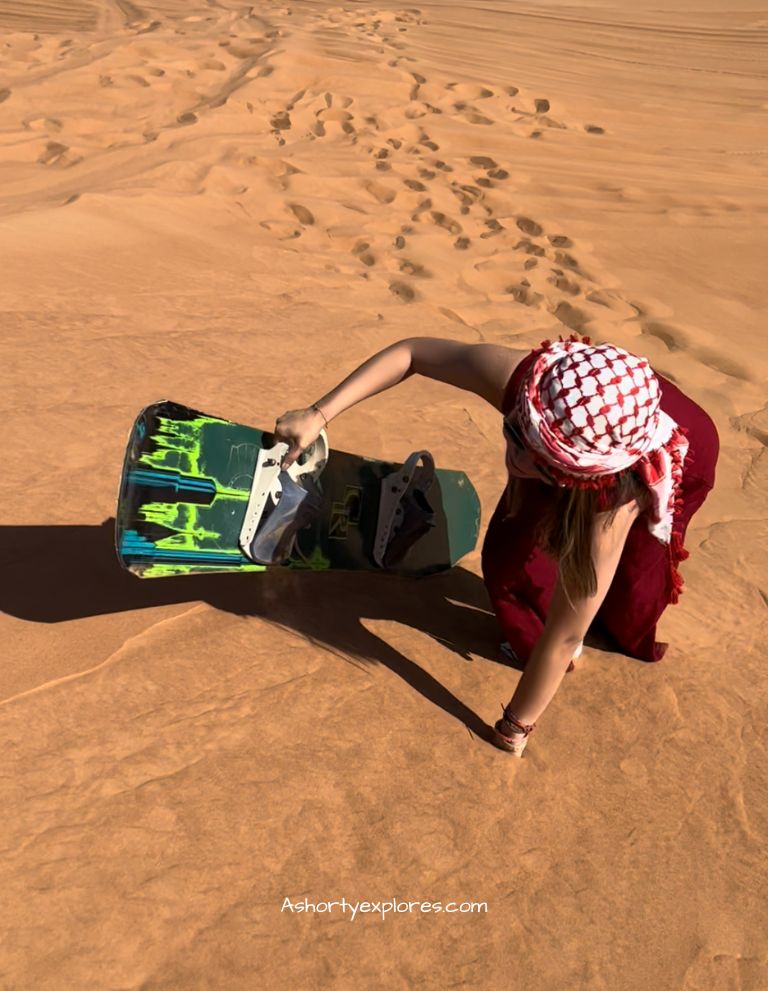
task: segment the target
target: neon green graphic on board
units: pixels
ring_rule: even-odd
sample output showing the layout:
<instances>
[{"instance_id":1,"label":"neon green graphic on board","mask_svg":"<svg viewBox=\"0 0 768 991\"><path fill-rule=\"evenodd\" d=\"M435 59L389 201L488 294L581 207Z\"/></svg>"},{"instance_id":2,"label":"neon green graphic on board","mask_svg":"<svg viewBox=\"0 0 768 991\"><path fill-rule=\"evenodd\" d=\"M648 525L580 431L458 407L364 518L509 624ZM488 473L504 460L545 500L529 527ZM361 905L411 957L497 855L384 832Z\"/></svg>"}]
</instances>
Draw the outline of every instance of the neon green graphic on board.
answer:
<instances>
[{"instance_id":1,"label":"neon green graphic on board","mask_svg":"<svg viewBox=\"0 0 768 991\"><path fill-rule=\"evenodd\" d=\"M245 489L222 485L217 476L204 470L203 435L209 425L228 425L228 421L205 416L184 421L175 420L165 417L158 417L159 431L152 436L157 450L144 452L139 459L140 463L159 470L175 470L189 476L205 479L216 488L210 504L150 502L139 507L139 517L148 523L154 523L175 532L156 541L158 549L195 550L215 549L220 553L230 553L234 562L244 557L240 551L221 547L224 537L222 525L214 525L217 518L222 522L229 522L229 514L221 515L221 502L231 501L240 504L247 503L250 493Z\"/></svg>"},{"instance_id":2,"label":"neon green graphic on board","mask_svg":"<svg viewBox=\"0 0 768 991\"><path fill-rule=\"evenodd\" d=\"M205 565L165 564L155 563L144 569L143 576L148 578L157 577L169 577L192 574L221 573L222 569L221 565ZM238 567L238 572L263 572L267 570L267 566L250 563Z\"/></svg>"}]
</instances>

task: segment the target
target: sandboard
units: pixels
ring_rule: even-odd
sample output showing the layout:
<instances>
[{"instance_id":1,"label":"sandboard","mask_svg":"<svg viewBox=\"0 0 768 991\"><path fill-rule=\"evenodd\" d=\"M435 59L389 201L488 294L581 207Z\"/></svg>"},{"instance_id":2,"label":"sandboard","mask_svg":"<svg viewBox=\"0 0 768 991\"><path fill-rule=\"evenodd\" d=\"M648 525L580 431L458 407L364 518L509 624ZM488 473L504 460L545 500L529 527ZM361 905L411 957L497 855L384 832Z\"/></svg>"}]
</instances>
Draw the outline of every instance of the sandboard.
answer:
<instances>
[{"instance_id":1,"label":"sandboard","mask_svg":"<svg viewBox=\"0 0 768 991\"><path fill-rule=\"evenodd\" d=\"M373 459L330 448L327 464L318 479L319 509L312 520L296 532L290 557L277 564L258 564L249 558L239 544L260 449L273 447L276 440L271 433L208 415L165 400L147 407L138 414L130 434L121 477L116 516L116 550L122 566L142 579L195 574L268 571L278 569L387 571L401 576L420 577L448 570L476 546L480 525L480 503L476 492L465 472L436 468L428 494L431 513L430 525L396 564L383 569L374 556L383 480L403 467L402 463Z\"/></svg>"}]
</instances>

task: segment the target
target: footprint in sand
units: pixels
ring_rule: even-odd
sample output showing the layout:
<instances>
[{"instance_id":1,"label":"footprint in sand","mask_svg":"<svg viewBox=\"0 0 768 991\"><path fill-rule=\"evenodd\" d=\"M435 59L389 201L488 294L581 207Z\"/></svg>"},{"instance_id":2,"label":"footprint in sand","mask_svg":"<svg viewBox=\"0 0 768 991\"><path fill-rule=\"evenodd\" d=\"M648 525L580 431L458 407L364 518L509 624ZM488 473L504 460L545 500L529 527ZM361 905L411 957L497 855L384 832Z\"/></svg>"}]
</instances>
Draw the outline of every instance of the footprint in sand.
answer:
<instances>
[{"instance_id":1,"label":"footprint in sand","mask_svg":"<svg viewBox=\"0 0 768 991\"><path fill-rule=\"evenodd\" d=\"M418 202L416 211L409 218L414 221L419 221L421 214L427 210L431 210L433 204L431 198L426 198Z\"/></svg>"},{"instance_id":2,"label":"footprint in sand","mask_svg":"<svg viewBox=\"0 0 768 991\"><path fill-rule=\"evenodd\" d=\"M641 333L654 337L661 341L667 348L671 352L678 351L682 347L688 346L688 341L686 337L682 332L671 326L660 322L647 321L640 324Z\"/></svg>"},{"instance_id":3,"label":"footprint in sand","mask_svg":"<svg viewBox=\"0 0 768 991\"><path fill-rule=\"evenodd\" d=\"M0 91L0 103L6 101L11 95L11 90L7 88L2 88Z\"/></svg>"},{"instance_id":4,"label":"footprint in sand","mask_svg":"<svg viewBox=\"0 0 768 991\"><path fill-rule=\"evenodd\" d=\"M303 99L306 93L306 89L302 89L294 95L286 106L286 110L290 111L293 110L297 103Z\"/></svg>"},{"instance_id":5,"label":"footprint in sand","mask_svg":"<svg viewBox=\"0 0 768 991\"><path fill-rule=\"evenodd\" d=\"M505 290L505 293L512 295L515 301L530 307L537 306L544 300L543 295L532 290L527 280L523 279L520 283L508 286Z\"/></svg>"},{"instance_id":6,"label":"footprint in sand","mask_svg":"<svg viewBox=\"0 0 768 991\"><path fill-rule=\"evenodd\" d=\"M413 277L428 278L433 278L432 273L426 269L421 264L413 262L404 258L400 263L399 266L400 271Z\"/></svg>"},{"instance_id":7,"label":"footprint in sand","mask_svg":"<svg viewBox=\"0 0 768 991\"><path fill-rule=\"evenodd\" d=\"M454 182L450 184L450 190L457 198L462 205L461 213L467 213L469 208L482 198L482 191L476 186Z\"/></svg>"},{"instance_id":8,"label":"footprint in sand","mask_svg":"<svg viewBox=\"0 0 768 991\"><path fill-rule=\"evenodd\" d=\"M70 158L68 154L70 150L69 146L57 142L49 141L46 145L45 149L38 157L37 162L42 165L51 166L61 165L64 166L70 166L81 160L79 157Z\"/></svg>"},{"instance_id":9,"label":"footprint in sand","mask_svg":"<svg viewBox=\"0 0 768 991\"><path fill-rule=\"evenodd\" d=\"M464 100L487 99L495 95L494 91L486 87L479 85L453 82L446 84L445 89L457 94Z\"/></svg>"},{"instance_id":10,"label":"footprint in sand","mask_svg":"<svg viewBox=\"0 0 768 991\"><path fill-rule=\"evenodd\" d=\"M317 114L318 121L324 124L329 123L338 123L342 131L348 134L354 133L355 129L351 122L354 119L352 114L344 110L333 108L319 111Z\"/></svg>"},{"instance_id":11,"label":"footprint in sand","mask_svg":"<svg viewBox=\"0 0 768 991\"><path fill-rule=\"evenodd\" d=\"M543 228L533 220L525 217L519 217L517 220L517 225L520 230L529 235L535 237L540 237L543 233Z\"/></svg>"},{"instance_id":12,"label":"footprint in sand","mask_svg":"<svg viewBox=\"0 0 768 991\"><path fill-rule=\"evenodd\" d=\"M397 192L381 183L373 181L362 181L363 188L381 204L388 205L397 197Z\"/></svg>"},{"instance_id":13,"label":"footprint in sand","mask_svg":"<svg viewBox=\"0 0 768 991\"><path fill-rule=\"evenodd\" d=\"M470 164L489 171L498 169L498 163L492 158L485 156L474 156L469 158Z\"/></svg>"},{"instance_id":14,"label":"footprint in sand","mask_svg":"<svg viewBox=\"0 0 768 991\"><path fill-rule=\"evenodd\" d=\"M604 129L600 126L588 124L584 126L584 130L588 133L601 134L605 133Z\"/></svg>"},{"instance_id":15,"label":"footprint in sand","mask_svg":"<svg viewBox=\"0 0 768 991\"><path fill-rule=\"evenodd\" d=\"M286 111L281 111L274 114L270 121L270 126L276 131L288 130L292 127L289 113Z\"/></svg>"},{"instance_id":16,"label":"footprint in sand","mask_svg":"<svg viewBox=\"0 0 768 991\"><path fill-rule=\"evenodd\" d=\"M436 225L446 230L452 235L456 235L461 233L463 229L459 223L441 212L437 211L431 211L431 217Z\"/></svg>"},{"instance_id":17,"label":"footprint in sand","mask_svg":"<svg viewBox=\"0 0 768 991\"><path fill-rule=\"evenodd\" d=\"M422 102L413 107L407 109L404 113L405 118L411 120L418 119L425 116L429 113L436 114L442 114L444 111L428 103Z\"/></svg>"},{"instance_id":18,"label":"footprint in sand","mask_svg":"<svg viewBox=\"0 0 768 991\"><path fill-rule=\"evenodd\" d=\"M560 251L556 251L554 260L556 264L569 269L573 272L586 279L591 280L591 276L586 273L581 267L579 262L571 255L565 252Z\"/></svg>"},{"instance_id":19,"label":"footprint in sand","mask_svg":"<svg viewBox=\"0 0 768 991\"><path fill-rule=\"evenodd\" d=\"M553 270L553 276L548 281L552 283L559 291L572 295L576 295L580 293L581 289L580 285L574 281L568 279L561 270Z\"/></svg>"},{"instance_id":20,"label":"footprint in sand","mask_svg":"<svg viewBox=\"0 0 768 991\"><path fill-rule=\"evenodd\" d=\"M562 300L556 307L553 312L556 319L575 332L581 332L585 324L589 321L590 317L581 310Z\"/></svg>"},{"instance_id":21,"label":"footprint in sand","mask_svg":"<svg viewBox=\"0 0 768 991\"><path fill-rule=\"evenodd\" d=\"M476 111L476 109L471 108L464 115L465 120L470 124L487 126L492 125L494 121Z\"/></svg>"},{"instance_id":22,"label":"footprint in sand","mask_svg":"<svg viewBox=\"0 0 768 991\"><path fill-rule=\"evenodd\" d=\"M415 290L406 283L399 281L394 281L390 283L389 288L392 293L405 302L412 302L416 296Z\"/></svg>"},{"instance_id":23,"label":"footprint in sand","mask_svg":"<svg viewBox=\"0 0 768 991\"><path fill-rule=\"evenodd\" d=\"M548 239L553 246L558 247L572 247L572 241L566 235L548 235Z\"/></svg>"},{"instance_id":24,"label":"footprint in sand","mask_svg":"<svg viewBox=\"0 0 768 991\"><path fill-rule=\"evenodd\" d=\"M177 117L177 122L182 125L186 126L194 124L198 121L198 116L193 112L189 111L181 114Z\"/></svg>"},{"instance_id":25,"label":"footprint in sand","mask_svg":"<svg viewBox=\"0 0 768 991\"><path fill-rule=\"evenodd\" d=\"M423 184L415 180L407 179L402 182L405 186L414 191L421 192L426 191L427 187Z\"/></svg>"},{"instance_id":26,"label":"footprint in sand","mask_svg":"<svg viewBox=\"0 0 768 991\"><path fill-rule=\"evenodd\" d=\"M302 225L306 225L309 226L315 224L315 219L312 213L305 207L299 204L289 203L287 205Z\"/></svg>"},{"instance_id":27,"label":"footprint in sand","mask_svg":"<svg viewBox=\"0 0 768 991\"><path fill-rule=\"evenodd\" d=\"M545 253L545 249L541 246L535 244L527 238L518 241L513 250L517 250L525 252L527 254L534 255L541 258Z\"/></svg>"},{"instance_id":28,"label":"footprint in sand","mask_svg":"<svg viewBox=\"0 0 768 991\"><path fill-rule=\"evenodd\" d=\"M489 219L483 222L489 229L480 235L480 239L487 239L501 234L505 229L501 223L494 219Z\"/></svg>"},{"instance_id":29,"label":"footprint in sand","mask_svg":"<svg viewBox=\"0 0 768 991\"><path fill-rule=\"evenodd\" d=\"M393 244L396 249L400 249L404 248L406 244L406 239L401 235L399 235L394 239Z\"/></svg>"},{"instance_id":30,"label":"footprint in sand","mask_svg":"<svg viewBox=\"0 0 768 991\"><path fill-rule=\"evenodd\" d=\"M585 297L587 301L606 307L614 312L616 322L624 322L637 320L639 315L636 308L629 302L616 290L593 289L587 293Z\"/></svg>"},{"instance_id":31,"label":"footprint in sand","mask_svg":"<svg viewBox=\"0 0 768 991\"><path fill-rule=\"evenodd\" d=\"M359 258L362 263L369 267L375 264L376 259L374 255L369 252L370 244L367 242L360 242L352 249L351 253Z\"/></svg>"}]
</instances>

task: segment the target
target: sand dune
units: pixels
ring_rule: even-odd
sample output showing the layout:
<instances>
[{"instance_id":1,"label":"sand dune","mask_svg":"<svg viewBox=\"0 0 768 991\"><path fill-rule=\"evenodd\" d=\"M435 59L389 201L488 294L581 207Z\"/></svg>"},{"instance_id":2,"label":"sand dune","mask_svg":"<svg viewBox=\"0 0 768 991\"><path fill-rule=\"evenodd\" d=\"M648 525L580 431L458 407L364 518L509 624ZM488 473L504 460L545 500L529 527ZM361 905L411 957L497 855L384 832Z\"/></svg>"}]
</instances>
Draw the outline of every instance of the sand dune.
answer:
<instances>
[{"instance_id":1,"label":"sand dune","mask_svg":"<svg viewBox=\"0 0 768 991\"><path fill-rule=\"evenodd\" d=\"M625 4L434 2L418 5L214 0L0 0L0 225L4 442L2 561L3 885L1 983L11 989L489 988L513 981L541 991L763 991L768 985L765 892L765 577L768 410L763 262L767 245L765 49L768 21L757 3L639 10ZM541 720L521 763L482 742L519 675L504 662L475 550L450 574L412 584L383 576L292 574L140 582L117 569L110 524L125 439L137 409L162 397L268 429L283 411L312 403L377 349L416 333L523 347L574 330L642 354L711 413L722 439L717 487L689 529L685 593L659 630L672 647L658 666L589 648ZM334 447L395 459L427 447L440 465L469 472L488 520L506 480L499 413L478 397L414 378L338 417L329 430ZM302 899L486 901L486 914L291 914L281 906Z\"/></svg>"}]
</instances>

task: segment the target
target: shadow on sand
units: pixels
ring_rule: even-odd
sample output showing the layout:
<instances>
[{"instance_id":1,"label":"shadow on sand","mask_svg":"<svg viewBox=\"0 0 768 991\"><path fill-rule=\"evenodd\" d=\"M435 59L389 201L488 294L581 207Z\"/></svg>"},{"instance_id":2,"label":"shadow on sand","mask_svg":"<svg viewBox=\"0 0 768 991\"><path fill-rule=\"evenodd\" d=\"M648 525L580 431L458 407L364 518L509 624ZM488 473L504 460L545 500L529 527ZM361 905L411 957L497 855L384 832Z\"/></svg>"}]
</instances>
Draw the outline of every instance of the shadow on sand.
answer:
<instances>
[{"instance_id":1,"label":"shadow on sand","mask_svg":"<svg viewBox=\"0 0 768 991\"><path fill-rule=\"evenodd\" d=\"M384 664L424 697L464 723L473 734L489 741L490 727L424 669L366 629L361 620L392 620L422 632L469 662L473 655L512 667L499 651L500 634L482 578L460 567L438 575L413 580L375 572L313 572L278 570L268 574L189 576L142 580L121 569L114 548L114 519L108 519L100 526L0 526L0 609L13 616L36 623L55 623L86 617L178 603L203 601L218 609L244 616L256 616L327 648L353 664L357 659Z\"/></svg>"}]
</instances>

